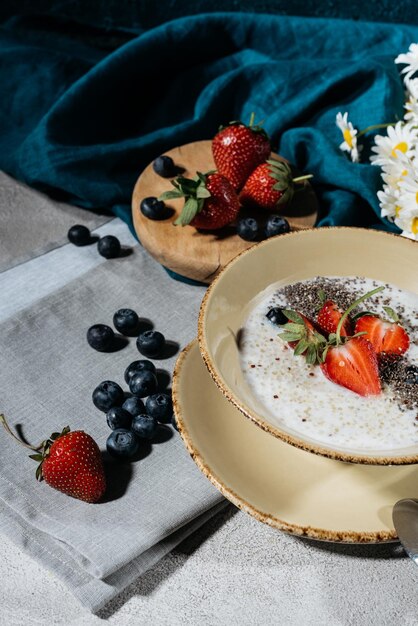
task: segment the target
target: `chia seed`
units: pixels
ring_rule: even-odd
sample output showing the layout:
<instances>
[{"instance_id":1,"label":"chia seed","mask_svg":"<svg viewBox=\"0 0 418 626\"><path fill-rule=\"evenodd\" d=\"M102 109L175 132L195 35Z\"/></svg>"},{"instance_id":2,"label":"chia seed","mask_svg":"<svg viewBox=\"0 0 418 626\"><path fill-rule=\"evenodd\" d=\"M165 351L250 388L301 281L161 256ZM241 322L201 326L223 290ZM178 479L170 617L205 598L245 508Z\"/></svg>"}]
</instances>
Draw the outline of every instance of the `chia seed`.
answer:
<instances>
[{"instance_id":1,"label":"chia seed","mask_svg":"<svg viewBox=\"0 0 418 626\"><path fill-rule=\"evenodd\" d=\"M321 290L325 293L326 299L330 299L337 303L338 307L343 310L347 309L353 301L357 298L357 294L350 291L333 279L319 277L315 279L315 288L310 284L299 282L292 285L288 285L283 288L283 292L291 308L296 310L310 318L315 318L322 305L321 300L319 295Z\"/></svg>"},{"instance_id":2,"label":"chia seed","mask_svg":"<svg viewBox=\"0 0 418 626\"><path fill-rule=\"evenodd\" d=\"M414 367L406 358L387 355L380 355L379 364L380 377L383 383L391 387L397 400L401 410L410 409L416 409L418 412L418 382L411 379L408 373L408 368Z\"/></svg>"}]
</instances>

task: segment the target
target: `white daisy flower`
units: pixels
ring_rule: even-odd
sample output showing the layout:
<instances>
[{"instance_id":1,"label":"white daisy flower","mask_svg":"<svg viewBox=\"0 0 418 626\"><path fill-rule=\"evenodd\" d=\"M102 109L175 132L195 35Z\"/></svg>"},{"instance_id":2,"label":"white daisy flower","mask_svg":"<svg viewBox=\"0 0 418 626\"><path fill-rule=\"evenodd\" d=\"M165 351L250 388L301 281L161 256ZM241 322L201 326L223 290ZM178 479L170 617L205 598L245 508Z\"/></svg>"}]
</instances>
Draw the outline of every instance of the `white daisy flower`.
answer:
<instances>
[{"instance_id":1,"label":"white daisy flower","mask_svg":"<svg viewBox=\"0 0 418 626\"><path fill-rule=\"evenodd\" d=\"M410 79L418 69L418 43L412 43L409 48L408 52L404 54L400 54L395 60L395 63L404 64L406 67L403 68L401 72L405 74L405 78Z\"/></svg>"},{"instance_id":2,"label":"white daisy flower","mask_svg":"<svg viewBox=\"0 0 418 626\"><path fill-rule=\"evenodd\" d=\"M412 193L418 193L418 169L415 168L413 163L413 168L405 175L399 184L402 190ZM417 206L418 204L418 195L417 197Z\"/></svg>"},{"instance_id":3,"label":"white daisy flower","mask_svg":"<svg viewBox=\"0 0 418 626\"><path fill-rule=\"evenodd\" d=\"M401 208L402 214L405 218L407 218L418 216L418 172L411 172L402 179L399 184L399 204Z\"/></svg>"},{"instance_id":4,"label":"white daisy flower","mask_svg":"<svg viewBox=\"0 0 418 626\"><path fill-rule=\"evenodd\" d=\"M401 235L408 238L418 241L418 212L414 215L406 215L400 214L399 217L395 218L395 223L402 231Z\"/></svg>"},{"instance_id":5,"label":"white daisy flower","mask_svg":"<svg viewBox=\"0 0 418 626\"><path fill-rule=\"evenodd\" d=\"M392 159L383 164L382 165L382 177L385 183L390 187L398 190L400 181L410 173L414 173L415 171L414 165L412 161L402 153L398 151L396 159Z\"/></svg>"},{"instance_id":6,"label":"white daisy flower","mask_svg":"<svg viewBox=\"0 0 418 626\"><path fill-rule=\"evenodd\" d=\"M411 96L416 99L418 99L418 78L410 79L404 78L404 82L406 89L406 99L407 99Z\"/></svg>"},{"instance_id":7,"label":"white daisy flower","mask_svg":"<svg viewBox=\"0 0 418 626\"><path fill-rule=\"evenodd\" d=\"M418 100L411 96L410 96L404 106L406 110L404 117L405 120L416 125L418 124Z\"/></svg>"},{"instance_id":8,"label":"white daisy flower","mask_svg":"<svg viewBox=\"0 0 418 626\"><path fill-rule=\"evenodd\" d=\"M336 124L341 131L343 136L344 141L340 144L339 148L343 151L348 152L353 162L359 162L359 153L361 149L357 144L357 136L358 130L354 128L351 122L348 122L348 114L346 111L343 116L340 111L336 117Z\"/></svg>"},{"instance_id":9,"label":"white daisy flower","mask_svg":"<svg viewBox=\"0 0 418 626\"><path fill-rule=\"evenodd\" d=\"M370 160L373 165L378 165L383 166L398 158L399 152L410 158L414 156L414 150L418 135L418 130L410 124L400 121L394 126L387 127L387 136L377 135L374 140L376 145L371 148L376 154L371 156Z\"/></svg>"},{"instance_id":10,"label":"white daisy flower","mask_svg":"<svg viewBox=\"0 0 418 626\"><path fill-rule=\"evenodd\" d=\"M378 191L377 194L379 201L379 205L381 209L381 216L389 218L392 222L400 213L399 198L399 191L384 184L383 190Z\"/></svg>"},{"instance_id":11,"label":"white daisy flower","mask_svg":"<svg viewBox=\"0 0 418 626\"><path fill-rule=\"evenodd\" d=\"M404 107L406 111L404 118L406 121L416 125L418 124L418 78L413 79L405 79L405 84L406 88L405 95L405 103Z\"/></svg>"}]
</instances>

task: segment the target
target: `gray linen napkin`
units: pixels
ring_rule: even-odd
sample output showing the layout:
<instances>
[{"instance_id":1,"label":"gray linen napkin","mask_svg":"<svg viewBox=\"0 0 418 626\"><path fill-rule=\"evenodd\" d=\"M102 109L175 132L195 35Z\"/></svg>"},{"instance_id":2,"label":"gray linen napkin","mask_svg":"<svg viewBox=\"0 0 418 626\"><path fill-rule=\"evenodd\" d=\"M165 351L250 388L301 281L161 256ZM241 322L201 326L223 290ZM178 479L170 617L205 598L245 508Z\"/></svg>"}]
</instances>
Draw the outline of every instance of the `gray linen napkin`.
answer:
<instances>
[{"instance_id":1,"label":"gray linen napkin","mask_svg":"<svg viewBox=\"0 0 418 626\"><path fill-rule=\"evenodd\" d=\"M95 611L164 554L184 536L205 519L203 514L222 502L221 496L199 472L185 450L178 434L173 430L170 440L152 446L140 461L124 465L108 462L109 487L107 500L100 504L90 505L68 497L34 480L35 463L27 458L27 451L0 431L0 530L60 576L82 602ZM20 423L28 440L37 443L55 430L69 424L73 430L82 429L91 434L103 450L109 432L104 415L93 406L90 394L101 380L114 380L126 388L123 378L124 369L132 361L140 357L132 337L125 349L109 354L95 352L86 343L86 329L94 323L111 323L113 314L120 307L133 307L141 317L152 320L156 328L182 347L196 334L197 310L203 291L174 281L138 247L131 256L103 263L54 293L38 301L0 324L0 408L12 424ZM156 363L157 367L171 371L177 355ZM27 288L31 287L29 273Z\"/></svg>"},{"instance_id":2,"label":"gray linen napkin","mask_svg":"<svg viewBox=\"0 0 418 626\"><path fill-rule=\"evenodd\" d=\"M16 181L0 171L0 272L34 257L67 243L66 235L69 228L76 223L86 225L90 230L112 219L112 216L99 215L74 206L55 201L21 183Z\"/></svg>"}]
</instances>

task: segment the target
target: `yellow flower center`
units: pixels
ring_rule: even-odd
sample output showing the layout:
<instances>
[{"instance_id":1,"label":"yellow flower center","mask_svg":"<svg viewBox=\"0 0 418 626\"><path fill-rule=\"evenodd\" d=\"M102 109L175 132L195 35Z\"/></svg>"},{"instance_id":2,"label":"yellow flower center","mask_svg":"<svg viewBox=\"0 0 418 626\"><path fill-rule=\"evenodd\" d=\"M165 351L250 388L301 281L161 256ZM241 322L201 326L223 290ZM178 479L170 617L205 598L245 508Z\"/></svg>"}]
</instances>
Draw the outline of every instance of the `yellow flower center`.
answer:
<instances>
[{"instance_id":1,"label":"yellow flower center","mask_svg":"<svg viewBox=\"0 0 418 626\"><path fill-rule=\"evenodd\" d=\"M396 205L395 208L395 214L398 218L401 209L400 206Z\"/></svg>"},{"instance_id":2,"label":"yellow flower center","mask_svg":"<svg viewBox=\"0 0 418 626\"><path fill-rule=\"evenodd\" d=\"M417 192L415 198L416 198L416 202L418 205L418 192Z\"/></svg>"},{"instance_id":3,"label":"yellow flower center","mask_svg":"<svg viewBox=\"0 0 418 626\"><path fill-rule=\"evenodd\" d=\"M409 173L408 172L407 170L403 170L401 174L401 177L405 176Z\"/></svg>"},{"instance_id":4,"label":"yellow flower center","mask_svg":"<svg viewBox=\"0 0 418 626\"><path fill-rule=\"evenodd\" d=\"M416 235L418 232L418 217L416 217L412 220L412 224L411 229L413 234Z\"/></svg>"},{"instance_id":5,"label":"yellow flower center","mask_svg":"<svg viewBox=\"0 0 418 626\"><path fill-rule=\"evenodd\" d=\"M398 150L404 153L406 153L408 149L408 146L406 142L399 142L392 150L391 154L394 158L398 158L397 157L396 151Z\"/></svg>"},{"instance_id":6,"label":"yellow flower center","mask_svg":"<svg viewBox=\"0 0 418 626\"><path fill-rule=\"evenodd\" d=\"M345 141L352 150L353 147L352 136L350 131L349 129L345 129L343 132L343 136Z\"/></svg>"}]
</instances>

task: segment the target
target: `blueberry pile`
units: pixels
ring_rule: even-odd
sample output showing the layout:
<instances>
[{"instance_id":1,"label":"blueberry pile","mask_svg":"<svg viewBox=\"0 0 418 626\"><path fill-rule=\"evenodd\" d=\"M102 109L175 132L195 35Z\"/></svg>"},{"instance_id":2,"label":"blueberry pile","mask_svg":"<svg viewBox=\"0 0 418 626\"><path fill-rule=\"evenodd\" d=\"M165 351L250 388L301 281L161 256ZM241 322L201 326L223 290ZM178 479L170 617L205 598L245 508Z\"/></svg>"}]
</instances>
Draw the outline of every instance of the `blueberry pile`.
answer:
<instances>
[{"instance_id":1,"label":"blueberry pile","mask_svg":"<svg viewBox=\"0 0 418 626\"><path fill-rule=\"evenodd\" d=\"M112 235L108 235L101 238L93 237L89 229L83 225L74 225L68 231L67 236L69 241L78 247L90 245L97 241L97 250L100 255L107 259L116 258L120 256L122 247L118 238Z\"/></svg>"},{"instance_id":2,"label":"blueberry pile","mask_svg":"<svg viewBox=\"0 0 418 626\"><path fill-rule=\"evenodd\" d=\"M245 217L240 219L237 223L237 234L243 239L247 241L258 241L278 235L284 234L290 232L290 226L286 218L277 214L271 214L263 224L253 217Z\"/></svg>"},{"instance_id":3,"label":"blueberry pile","mask_svg":"<svg viewBox=\"0 0 418 626\"><path fill-rule=\"evenodd\" d=\"M172 399L170 394L159 391L155 366L148 360L132 362L125 371L125 380L129 381L129 388L132 395L128 396L115 381L104 381L95 388L92 395L93 403L98 409L106 414L106 420L111 432L106 443L107 450L113 457L129 459L133 457L138 453L142 440L152 441L157 435L160 428L170 424L176 428L173 413ZM146 401L142 400L147 396Z\"/></svg>"},{"instance_id":4,"label":"blueberry pile","mask_svg":"<svg viewBox=\"0 0 418 626\"><path fill-rule=\"evenodd\" d=\"M109 454L117 458L126 459L132 458L138 453L142 441L147 440L151 442L166 425L170 424L177 429L173 413L172 399L170 394L160 389L155 365L149 358L163 358L166 344L165 336L158 331L148 330L139 334L140 320L136 312L131 309L124 308L118 310L113 317L113 324L120 333L126 336L137 336L136 343L139 352L148 358L134 361L127 366L124 373L124 379L129 388L130 395L116 382L108 380L102 382L93 390L92 399L97 409L106 413L106 420L111 431L106 444ZM87 341L92 348L102 352L112 351L115 334L112 328L103 324L95 324L87 330Z\"/></svg>"}]
</instances>

